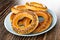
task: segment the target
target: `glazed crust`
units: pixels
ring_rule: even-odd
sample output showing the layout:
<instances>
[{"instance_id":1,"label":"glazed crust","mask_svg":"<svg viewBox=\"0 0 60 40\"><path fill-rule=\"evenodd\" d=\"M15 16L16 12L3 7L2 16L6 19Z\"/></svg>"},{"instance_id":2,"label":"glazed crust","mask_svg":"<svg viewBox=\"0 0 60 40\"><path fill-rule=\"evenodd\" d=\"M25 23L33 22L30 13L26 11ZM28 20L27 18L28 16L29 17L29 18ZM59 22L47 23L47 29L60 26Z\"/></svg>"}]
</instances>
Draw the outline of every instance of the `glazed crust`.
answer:
<instances>
[{"instance_id":1,"label":"glazed crust","mask_svg":"<svg viewBox=\"0 0 60 40\"><path fill-rule=\"evenodd\" d=\"M44 30L48 29L52 22L52 17L51 14L49 12L47 12L47 7L41 4L35 2L26 3L26 5L22 5L22 6L15 6L11 8L11 10L13 13L11 14L10 18L11 21L13 26L12 26L15 31L20 34L38 33L44 31ZM35 25L32 28L31 27L25 28L24 27L20 29L20 27L14 26L15 24L14 24L15 22L14 21L16 21L17 19L15 19L16 17L21 14L22 15L21 18L17 25L20 25L23 24L25 27L29 26L31 24L30 21L31 21L31 18L33 18L34 19L35 18L36 19L36 22L34 21L34 23ZM40 16L44 18L44 21L40 22L37 23L38 18L36 16L38 16L38 17ZM24 16L25 14L24 14L26 12L27 14L26 14L28 17L24 17L24 18L22 18L22 16ZM32 17L30 17L29 15L32 15ZM28 15L28 14L30 14ZM19 18L20 16L18 18ZM21 19L23 19L21 20ZM15 20L13 21L13 20ZM27 31L27 30L29 30ZM22 14L23 14L23 15ZM34 17L35 16L35 17ZM32 25L33 25L33 24Z\"/></svg>"},{"instance_id":2,"label":"glazed crust","mask_svg":"<svg viewBox=\"0 0 60 40\"><path fill-rule=\"evenodd\" d=\"M32 12L28 11L27 12L23 12L16 15L13 20L12 23L12 27L17 33L22 34L28 34L35 30L38 24L38 18L36 14ZM26 17L30 18L32 20L31 24L25 27L26 26L22 27L17 24L18 20L20 20L24 17ZM28 15L29 16L27 16L27 15Z\"/></svg>"},{"instance_id":3,"label":"glazed crust","mask_svg":"<svg viewBox=\"0 0 60 40\"><path fill-rule=\"evenodd\" d=\"M44 21L40 22L39 21L38 27L31 33L38 33L43 31L49 28L52 22L52 15L51 17L50 13L42 11L37 12L37 15L43 17L44 19Z\"/></svg>"},{"instance_id":4,"label":"glazed crust","mask_svg":"<svg viewBox=\"0 0 60 40\"><path fill-rule=\"evenodd\" d=\"M38 11L42 10L43 11L47 11L47 7L41 4L36 3L32 2L30 3L26 3L26 5L25 5L27 9L33 10L34 11Z\"/></svg>"}]
</instances>

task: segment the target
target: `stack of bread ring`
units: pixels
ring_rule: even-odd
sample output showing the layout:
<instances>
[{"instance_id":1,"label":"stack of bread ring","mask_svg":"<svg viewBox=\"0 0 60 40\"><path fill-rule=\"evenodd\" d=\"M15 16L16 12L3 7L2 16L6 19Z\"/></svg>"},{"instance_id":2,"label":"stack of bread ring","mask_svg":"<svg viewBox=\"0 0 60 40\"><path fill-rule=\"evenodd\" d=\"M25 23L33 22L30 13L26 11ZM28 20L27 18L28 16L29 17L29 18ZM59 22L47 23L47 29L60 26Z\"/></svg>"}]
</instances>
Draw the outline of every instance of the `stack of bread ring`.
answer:
<instances>
[{"instance_id":1,"label":"stack of bread ring","mask_svg":"<svg viewBox=\"0 0 60 40\"><path fill-rule=\"evenodd\" d=\"M51 14L46 10L48 10L46 6L40 3L32 2L28 3L24 4L26 5L18 5L11 8L12 13L10 17L11 22L13 30L18 33L20 34L24 34L35 33L39 33L47 29L48 29L52 22L52 18ZM39 17L43 17L45 19L41 22L40 22Z\"/></svg>"}]
</instances>

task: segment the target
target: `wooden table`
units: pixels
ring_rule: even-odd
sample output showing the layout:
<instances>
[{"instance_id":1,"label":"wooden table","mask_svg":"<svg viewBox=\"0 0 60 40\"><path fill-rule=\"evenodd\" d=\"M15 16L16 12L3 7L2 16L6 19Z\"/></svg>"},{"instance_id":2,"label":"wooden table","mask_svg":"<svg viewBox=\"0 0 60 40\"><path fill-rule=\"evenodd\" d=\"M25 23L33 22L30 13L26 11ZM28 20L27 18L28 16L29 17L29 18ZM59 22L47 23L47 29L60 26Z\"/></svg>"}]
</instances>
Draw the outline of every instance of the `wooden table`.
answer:
<instances>
[{"instance_id":1,"label":"wooden table","mask_svg":"<svg viewBox=\"0 0 60 40\"><path fill-rule=\"evenodd\" d=\"M0 40L60 40L60 16L59 12L56 12L58 19L57 23L54 28L50 31L44 34L38 36L30 37L23 37L14 35L7 31L4 26L4 19L10 11L10 8L15 5L19 3L18 2L14 0L13 1L11 0L1 0L3 1L0 0Z\"/></svg>"}]
</instances>

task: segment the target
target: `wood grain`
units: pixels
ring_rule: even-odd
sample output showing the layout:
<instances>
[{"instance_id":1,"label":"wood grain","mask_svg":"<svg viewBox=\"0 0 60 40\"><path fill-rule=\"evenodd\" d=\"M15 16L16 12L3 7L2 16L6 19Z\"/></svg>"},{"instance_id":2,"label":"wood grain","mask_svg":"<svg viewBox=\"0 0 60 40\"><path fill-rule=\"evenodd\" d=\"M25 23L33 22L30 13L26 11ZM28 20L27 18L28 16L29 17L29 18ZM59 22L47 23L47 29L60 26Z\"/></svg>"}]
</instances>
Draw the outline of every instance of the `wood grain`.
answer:
<instances>
[{"instance_id":1,"label":"wood grain","mask_svg":"<svg viewBox=\"0 0 60 40\"><path fill-rule=\"evenodd\" d=\"M6 16L6 14L7 16L10 11L10 8L18 3L19 2L15 0L11 1L13 0L1 0L3 1L0 0L0 10L1 8L0 13L0 40L60 40L60 17L59 13L57 13L58 19L58 21L55 27L50 31L44 34L38 36L30 37L23 37L14 35L7 31L4 26L4 20Z\"/></svg>"}]
</instances>

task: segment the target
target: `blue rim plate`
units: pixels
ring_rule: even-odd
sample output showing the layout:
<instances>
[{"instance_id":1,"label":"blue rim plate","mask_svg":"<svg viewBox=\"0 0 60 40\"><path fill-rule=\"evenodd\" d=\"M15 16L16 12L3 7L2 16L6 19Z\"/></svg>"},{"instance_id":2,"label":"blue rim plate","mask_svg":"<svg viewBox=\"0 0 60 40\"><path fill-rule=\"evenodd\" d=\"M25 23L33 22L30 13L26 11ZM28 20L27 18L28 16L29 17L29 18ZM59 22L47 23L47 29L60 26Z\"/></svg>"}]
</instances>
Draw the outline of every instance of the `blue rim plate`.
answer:
<instances>
[{"instance_id":1,"label":"blue rim plate","mask_svg":"<svg viewBox=\"0 0 60 40\"><path fill-rule=\"evenodd\" d=\"M53 19L52 23L48 29L42 32L34 34L22 35L15 32L12 28L10 20L10 16L12 13L11 11L6 17L4 21L5 28L8 29L6 30L13 34L20 36L35 36L43 34L51 30L55 25L57 21L57 17L55 12L49 9L48 8L48 12L52 15Z\"/></svg>"}]
</instances>

